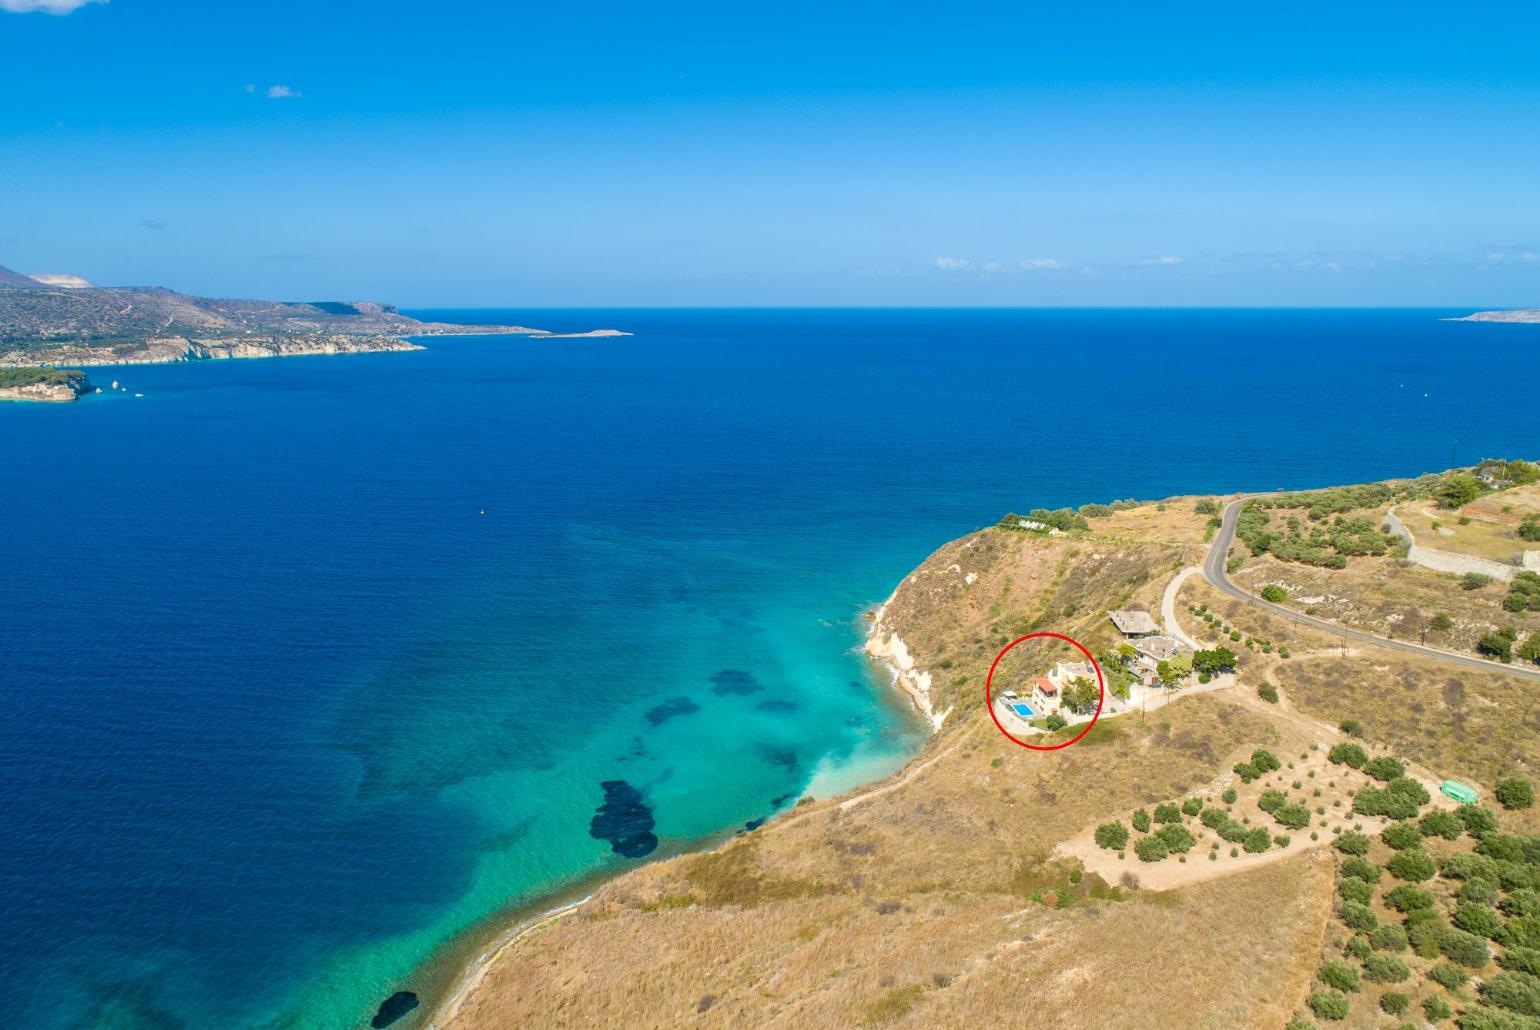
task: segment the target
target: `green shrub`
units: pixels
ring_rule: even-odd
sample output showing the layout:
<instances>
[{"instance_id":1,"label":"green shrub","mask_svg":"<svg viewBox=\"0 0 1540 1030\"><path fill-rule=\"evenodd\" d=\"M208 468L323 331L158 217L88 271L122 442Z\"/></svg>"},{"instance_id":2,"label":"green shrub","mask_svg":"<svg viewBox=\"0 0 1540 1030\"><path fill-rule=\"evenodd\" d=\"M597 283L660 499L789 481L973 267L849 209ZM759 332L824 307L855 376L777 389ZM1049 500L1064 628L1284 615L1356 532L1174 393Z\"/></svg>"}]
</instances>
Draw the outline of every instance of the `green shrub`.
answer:
<instances>
[{"instance_id":1,"label":"green shrub","mask_svg":"<svg viewBox=\"0 0 1540 1030\"><path fill-rule=\"evenodd\" d=\"M1468 833L1475 837L1480 837L1498 830L1498 821L1496 815L1489 810L1478 806L1470 805L1464 805L1456 810L1459 816L1464 823Z\"/></svg>"},{"instance_id":2,"label":"green shrub","mask_svg":"<svg viewBox=\"0 0 1540 1030\"><path fill-rule=\"evenodd\" d=\"M1509 592L1503 602L1503 607L1510 612L1540 611L1540 573L1532 571L1521 571L1516 574L1509 585ZM1510 641L1516 635L1509 635Z\"/></svg>"},{"instance_id":3,"label":"green shrub","mask_svg":"<svg viewBox=\"0 0 1540 1030\"><path fill-rule=\"evenodd\" d=\"M1346 877L1338 884L1338 893L1344 900L1356 902L1367 905L1372 900L1374 892L1372 886L1366 882L1353 877Z\"/></svg>"},{"instance_id":4,"label":"green shrub","mask_svg":"<svg viewBox=\"0 0 1540 1030\"><path fill-rule=\"evenodd\" d=\"M1540 978L1522 972L1504 971L1486 979L1481 988L1482 997L1486 1002L1523 1015L1540 1016Z\"/></svg>"},{"instance_id":5,"label":"green shrub","mask_svg":"<svg viewBox=\"0 0 1540 1030\"><path fill-rule=\"evenodd\" d=\"M1435 810L1424 816L1419 824L1424 836L1438 836L1448 840L1456 840L1464 831L1464 823L1456 814L1443 810Z\"/></svg>"},{"instance_id":6,"label":"green shrub","mask_svg":"<svg viewBox=\"0 0 1540 1030\"><path fill-rule=\"evenodd\" d=\"M1409 884L1401 884L1386 893L1384 900L1388 906L1402 912L1424 909L1431 909L1434 905L1434 895L1428 891Z\"/></svg>"},{"instance_id":7,"label":"green shrub","mask_svg":"<svg viewBox=\"0 0 1540 1030\"><path fill-rule=\"evenodd\" d=\"M1374 950L1371 941L1363 935L1354 935L1345 942L1343 951L1346 956L1361 960L1367 958Z\"/></svg>"},{"instance_id":8,"label":"green shrub","mask_svg":"<svg viewBox=\"0 0 1540 1030\"><path fill-rule=\"evenodd\" d=\"M1441 955L1439 943L1443 933L1449 928L1440 917L1425 923L1414 923L1408 920L1406 927L1410 949L1419 957L1426 959L1435 959Z\"/></svg>"},{"instance_id":9,"label":"green shrub","mask_svg":"<svg viewBox=\"0 0 1540 1030\"><path fill-rule=\"evenodd\" d=\"M1149 814L1145 809L1139 809L1134 812L1131 817L1131 822L1134 828L1141 833L1145 833L1149 831L1151 823Z\"/></svg>"},{"instance_id":10,"label":"green shrub","mask_svg":"<svg viewBox=\"0 0 1540 1030\"><path fill-rule=\"evenodd\" d=\"M1435 631L1442 632L1447 631L1453 627L1453 621L1451 617L1446 614L1440 613L1434 616L1430 623L1430 628Z\"/></svg>"},{"instance_id":11,"label":"green shrub","mask_svg":"<svg viewBox=\"0 0 1540 1030\"><path fill-rule=\"evenodd\" d=\"M1395 1016L1399 1016L1410 1008L1411 1000L1408 995L1397 992L1388 992L1380 998L1380 1007L1385 1013Z\"/></svg>"},{"instance_id":12,"label":"green shrub","mask_svg":"<svg viewBox=\"0 0 1540 1030\"><path fill-rule=\"evenodd\" d=\"M1359 790L1355 796L1352 808L1356 814L1368 816L1383 816L1396 820L1405 820L1415 818L1418 813L1418 806L1414 799L1408 795L1370 786L1365 786Z\"/></svg>"},{"instance_id":13,"label":"green shrub","mask_svg":"<svg viewBox=\"0 0 1540 1030\"><path fill-rule=\"evenodd\" d=\"M1339 730L1350 737L1362 737L1364 733L1362 725L1357 719L1346 719L1339 723Z\"/></svg>"},{"instance_id":14,"label":"green shrub","mask_svg":"<svg viewBox=\"0 0 1540 1030\"><path fill-rule=\"evenodd\" d=\"M1383 781L1389 781L1404 776L1405 768L1403 763L1396 759L1386 756L1382 756L1369 760L1363 767L1363 771L1376 779Z\"/></svg>"},{"instance_id":15,"label":"green shrub","mask_svg":"<svg viewBox=\"0 0 1540 1030\"><path fill-rule=\"evenodd\" d=\"M1400 926L1388 923L1377 927L1371 936L1371 942L1376 949L1389 952L1402 952L1408 948L1409 941L1405 930Z\"/></svg>"},{"instance_id":16,"label":"green shrub","mask_svg":"<svg viewBox=\"0 0 1540 1030\"><path fill-rule=\"evenodd\" d=\"M1251 756L1251 764L1262 773L1280 770L1281 762L1271 751L1264 749L1255 749Z\"/></svg>"},{"instance_id":17,"label":"green shrub","mask_svg":"<svg viewBox=\"0 0 1540 1030\"><path fill-rule=\"evenodd\" d=\"M1387 826L1380 836L1382 841L1391 848L1398 850L1403 850L1421 847L1423 840L1422 833L1416 825L1408 822L1398 822Z\"/></svg>"},{"instance_id":18,"label":"green shrub","mask_svg":"<svg viewBox=\"0 0 1540 1030\"><path fill-rule=\"evenodd\" d=\"M1442 963L1429 970L1428 975L1430 979L1451 991L1459 989L1470 979L1470 975L1457 966L1447 963Z\"/></svg>"},{"instance_id":19,"label":"green shrub","mask_svg":"<svg viewBox=\"0 0 1540 1030\"><path fill-rule=\"evenodd\" d=\"M1241 779L1243 783L1249 783L1258 778L1260 773L1251 763L1237 763L1233 768L1233 772Z\"/></svg>"},{"instance_id":20,"label":"green shrub","mask_svg":"<svg viewBox=\"0 0 1540 1030\"><path fill-rule=\"evenodd\" d=\"M1119 822L1099 825L1095 832L1095 841L1102 848L1112 850L1124 850L1129 837L1128 829Z\"/></svg>"},{"instance_id":21,"label":"green shrub","mask_svg":"<svg viewBox=\"0 0 1540 1030\"><path fill-rule=\"evenodd\" d=\"M1245 825L1233 819L1229 819L1216 829L1216 833L1224 840L1231 843L1239 843L1244 840L1248 831Z\"/></svg>"},{"instance_id":22,"label":"green shrub","mask_svg":"<svg viewBox=\"0 0 1540 1030\"><path fill-rule=\"evenodd\" d=\"M1481 938L1467 932L1456 930L1449 930L1440 935L1439 942L1440 951L1448 958L1457 963L1473 968L1485 966L1490 959L1490 953L1486 942Z\"/></svg>"},{"instance_id":23,"label":"green shrub","mask_svg":"<svg viewBox=\"0 0 1540 1030\"><path fill-rule=\"evenodd\" d=\"M1183 802L1181 807L1184 814L1190 816L1198 816L1203 808L1203 804L1201 800L1197 798L1190 798Z\"/></svg>"},{"instance_id":24,"label":"green shrub","mask_svg":"<svg viewBox=\"0 0 1540 1030\"><path fill-rule=\"evenodd\" d=\"M1413 800L1419 806L1428 804L1432 799L1428 791L1418 780L1403 775L1392 779L1385 785L1388 791L1405 796Z\"/></svg>"},{"instance_id":25,"label":"green shrub","mask_svg":"<svg viewBox=\"0 0 1540 1030\"><path fill-rule=\"evenodd\" d=\"M1510 917L1519 917L1540 914L1540 891L1533 889L1525 888L1512 891L1499 902L1499 908Z\"/></svg>"},{"instance_id":26,"label":"green shrub","mask_svg":"<svg viewBox=\"0 0 1540 1030\"><path fill-rule=\"evenodd\" d=\"M1484 938L1496 938L1502 933L1504 926L1503 921L1496 911L1487 905L1461 902L1456 908L1452 921L1460 929Z\"/></svg>"},{"instance_id":27,"label":"green shrub","mask_svg":"<svg viewBox=\"0 0 1540 1030\"><path fill-rule=\"evenodd\" d=\"M1425 1017L1431 1022L1437 1022L1448 1019L1452 1016L1453 1012L1448 1002L1437 996L1430 996L1422 1002L1422 1007Z\"/></svg>"},{"instance_id":28,"label":"green shrub","mask_svg":"<svg viewBox=\"0 0 1540 1030\"><path fill-rule=\"evenodd\" d=\"M1372 842L1370 838L1363 834L1350 831L1340 835L1334 843L1335 847L1344 854L1358 856L1366 855L1372 846Z\"/></svg>"},{"instance_id":29,"label":"green shrub","mask_svg":"<svg viewBox=\"0 0 1540 1030\"><path fill-rule=\"evenodd\" d=\"M1261 595L1263 599L1272 603L1280 603L1286 600L1288 595L1286 590L1282 587L1276 584L1268 584L1261 589Z\"/></svg>"},{"instance_id":30,"label":"green shrub","mask_svg":"<svg viewBox=\"0 0 1540 1030\"><path fill-rule=\"evenodd\" d=\"M1181 811L1175 803L1163 803L1157 805L1154 810L1154 821L1163 824L1177 823L1181 822Z\"/></svg>"},{"instance_id":31,"label":"green shrub","mask_svg":"<svg viewBox=\"0 0 1540 1030\"><path fill-rule=\"evenodd\" d=\"M1337 960L1327 961L1318 971L1317 977L1321 982L1334 989L1346 992L1357 992L1360 988L1360 975L1355 968L1344 962Z\"/></svg>"},{"instance_id":32,"label":"green shrub","mask_svg":"<svg viewBox=\"0 0 1540 1030\"><path fill-rule=\"evenodd\" d=\"M1532 975L1540 975L1540 949L1514 946L1508 946L1498 958L1499 963L1503 968L1526 973Z\"/></svg>"},{"instance_id":33,"label":"green shrub","mask_svg":"<svg viewBox=\"0 0 1540 1030\"><path fill-rule=\"evenodd\" d=\"M1529 780L1516 777L1500 780L1496 787L1496 798L1506 809L1528 809L1534 804L1534 788Z\"/></svg>"},{"instance_id":34,"label":"green shrub","mask_svg":"<svg viewBox=\"0 0 1540 1030\"><path fill-rule=\"evenodd\" d=\"M1511 946L1527 947L1540 949L1540 914L1529 914L1524 916L1510 918L1505 928L1505 942Z\"/></svg>"},{"instance_id":35,"label":"green shrub","mask_svg":"<svg viewBox=\"0 0 1540 1030\"><path fill-rule=\"evenodd\" d=\"M1448 856L1441 862L1441 872L1444 877L1450 879L1466 879L1477 877L1492 880L1500 879L1497 864L1493 860L1481 855L1460 853Z\"/></svg>"},{"instance_id":36,"label":"green shrub","mask_svg":"<svg viewBox=\"0 0 1540 1030\"><path fill-rule=\"evenodd\" d=\"M1216 807L1209 807L1202 810L1199 817L1201 824L1211 829L1216 829L1229 820L1229 816L1223 809Z\"/></svg>"},{"instance_id":37,"label":"green shrub","mask_svg":"<svg viewBox=\"0 0 1540 1030\"><path fill-rule=\"evenodd\" d=\"M1270 683L1264 682L1258 686L1257 691L1259 697L1270 704L1277 704L1279 700L1279 695L1276 686Z\"/></svg>"},{"instance_id":38,"label":"green shrub","mask_svg":"<svg viewBox=\"0 0 1540 1030\"><path fill-rule=\"evenodd\" d=\"M1476 646L1478 652L1492 657L1505 663L1511 663L1513 656L1513 640L1502 633L1486 633L1478 639Z\"/></svg>"},{"instance_id":39,"label":"green shrub","mask_svg":"<svg viewBox=\"0 0 1540 1030\"><path fill-rule=\"evenodd\" d=\"M1361 746L1351 743L1342 743L1333 746L1328 753L1328 758L1332 763L1346 765L1354 769L1362 768L1368 760L1367 754Z\"/></svg>"},{"instance_id":40,"label":"green shrub","mask_svg":"<svg viewBox=\"0 0 1540 1030\"><path fill-rule=\"evenodd\" d=\"M1347 996L1334 990L1312 992L1307 1003L1312 1011L1318 1018L1337 1021L1347 1018L1350 1007Z\"/></svg>"},{"instance_id":41,"label":"green shrub","mask_svg":"<svg viewBox=\"0 0 1540 1030\"><path fill-rule=\"evenodd\" d=\"M1168 824L1151 836L1161 841L1170 853L1185 853L1195 845L1196 841L1192 834L1180 824Z\"/></svg>"},{"instance_id":42,"label":"green shrub","mask_svg":"<svg viewBox=\"0 0 1540 1030\"><path fill-rule=\"evenodd\" d=\"M1357 878L1371 884L1378 883L1381 877L1381 871L1378 866L1364 858L1354 856L1346 858L1342 862L1341 869L1342 875Z\"/></svg>"},{"instance_id":43,"label":"green shrub","mask_svg":"<svg viewBox=\"0 0 1540 1030\"><path fill-rule=\"evenodd\" d=\"M1056 731L1064 728L1069 724L1064 716L1056 712L1047 716L1045 720L1045 727L1050 731Z\"/></svg>"},{"instance_id":44,"label":"green shrub","mask_svg":"<svg viewBox=\"0 0 1540 1030\"><path fill-rule=\"evenodd\" d=\"M1491 906L1496 904L1499 894L1497 886L1492 881L1478 877L1467 879L1456 894L1461 901L1484 906Z\"/></svg>"},{"instance_id":45,"label":"green shrub","mask_svg":"<svg viewBox=\"0 0 1540 1030\"><path fill-rule=\"evenodd\" d=\"M1268 850L1272 842L1270 833L1264 828L1255 828L1247 832L1242 839L1242 848L1249 853L1261 853Z\"/></svg>"},{"instance_id":46,"label":"green shrub","mask_svg":"<svg viewBox=\"0 0 1540 1030\"><path fill-rule=\"evenodd\" d=\"M1490 576L1473 572L1467 572L1461 577L1460 582L1462 589L1469 591L1477 590L1490 584L1493 580Z\"/></svg>"},{"instance_id":47,"label":"green shrub","mask_svg":"<svg viewBox=\"0 0 1540 1030\"><path fill-rule=\"evenodd\" d=\"M1222 795L1222 801L1227 805L1232 805L1238 800L1238 792L1232 787L1225 790Z\"/></svg>"},{"instance_id":48,"label":"green shrub","mask_svg":"<svg viewBox=\"0 0 1540 1030\"><path fill-rule=\"evenodd\" d=\"M1280 790L1270 788L1262 791L1257 802L1259 809L1270 814L1283 805L1287 803L1287 796Z\"/></svg>"},{"instance_id":49,"label":"green shrub","mask_svg":"<svg viewBox=\"0 0 1540 1030\"><path fill-rule=\"evenodd\" d=\"M1140 839L1135 845L1134 849L1137 856L1142 862L1157 862L1168 856L1168 847L1158 836L1152 835Z\"/></svg>"},{"instance_id":50,"label":"green shrub","mask_svg":"<svg viewBox=\"0 0 1540 1030\"><path fill-rule=\"evenodd\" d=\"M1292 830L1301 830L1310 825L1310 810L1302 804L1293 803L1282 806L1272 813L1275 820L1281 825Z\"/></svg>"},{"instance_id":51,"label":"green shrub","mask_svg":"<svg viewBox=\"0 0 1540 1030\"><path fill-rule=\"evenodd\" d=\"M1345 901L1339 906L1338 913L1343 922L1351 929L1369 932L1374 930L1377 925L1377 919L1373 911L1368 905L1353 901Z\"/></svg>"},{"instance_id":52,"label":"green shrub","mask_svg":"<svg viewBox=\"0 0 1540 1030\"><path fill-rule=\"evenodd\" d=\"M1435 875L1436 867L1432 858L1424 851L1417 849L1398 852L1386 864L1387 871L1397 878L1405 881L1418 882L1430 879Z\"/></svg>"},{"instance_id":53,"label":"green shrub","mask_svg":"<svg viewBox=\"0 0 1540 1030\"><path fill-rule=\"evenodd\" d=\"M1373 982L1386 983L1402 982L1410 977L1410 969L1400 958L1386 954L1374 954L1365 960L1365 978Z\"/></svg>"}]
</instances>

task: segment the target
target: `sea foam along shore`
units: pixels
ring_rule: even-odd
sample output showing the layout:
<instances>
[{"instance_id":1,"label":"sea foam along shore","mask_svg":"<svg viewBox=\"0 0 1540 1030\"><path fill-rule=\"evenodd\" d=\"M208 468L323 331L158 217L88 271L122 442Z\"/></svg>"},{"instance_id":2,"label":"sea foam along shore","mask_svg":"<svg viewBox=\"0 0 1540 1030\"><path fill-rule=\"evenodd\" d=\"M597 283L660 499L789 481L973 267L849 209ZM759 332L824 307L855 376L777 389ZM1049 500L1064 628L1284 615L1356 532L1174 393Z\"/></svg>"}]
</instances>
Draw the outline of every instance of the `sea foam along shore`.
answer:
<instances>
[{"instance_id":1,"label":"sea foam along shore","mask_svg":"<svg viewBox=\"0 0 1540 1030\"><path fill-rule=\"evenodd\" d=\"M531 918L516 922L503 934L475 956L456 980L447 995L424 1023L425 1030L441 1030L453 1022L464 1003L481 983L498 958L534 930L571 914L593 898L593 893L559 905Z\"/></svg>"},{"instance_id":2,"label":"sea foam along shore","mask_svg":"<svg viewBox=\"0 0 1540 1030\"><path fill-rule=\"evenodd\" d=\"M898 633L889 629L884 622L884 616L894 597L890 597L871 614L871 624L865 646L868 655L886 665L892 674L894 684L904 691L915 707L931 724L934 732L939 730L952 708L938 713L934 709L930 695L932 676L929 671L916 668L916 663L907 646Z\"/></svg>"}]
</instances>

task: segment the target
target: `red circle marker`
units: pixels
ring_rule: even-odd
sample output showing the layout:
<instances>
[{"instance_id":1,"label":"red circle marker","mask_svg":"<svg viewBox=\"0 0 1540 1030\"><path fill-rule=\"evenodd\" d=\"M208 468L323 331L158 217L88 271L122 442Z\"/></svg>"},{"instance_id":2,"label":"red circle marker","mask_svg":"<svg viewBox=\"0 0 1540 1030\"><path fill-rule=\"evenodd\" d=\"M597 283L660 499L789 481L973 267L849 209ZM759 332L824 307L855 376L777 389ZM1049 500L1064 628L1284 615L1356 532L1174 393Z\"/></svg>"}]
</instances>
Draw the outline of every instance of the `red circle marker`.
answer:
<instances>
[{"instance_id":1,"label":"red circle marker","mask_svg":"<svg viewBox=\"0 0 1540 1030\"><path fill-rule=\"evenodd\" d=\"M1020 637L1006 645L997 655L986 678L986 706L993 721L1002 734L1021 747L1036 751L1054 751L1069 747L1083 738L1099 719L1105 699L1105 685L1102 670L1090 652L1075 639L1053 632L1042 631ZM1069 643L1083 653L1096 672L1099 692L1096 709L1091 720L1078 735L1073 738L1051 746L1030 744L1014 736L1003 726L994 710L992 700L992 679L999 664L1007 652L1019 644L1031 639L1044 637L1056 639Z\"/></svg>"}]
</instances>

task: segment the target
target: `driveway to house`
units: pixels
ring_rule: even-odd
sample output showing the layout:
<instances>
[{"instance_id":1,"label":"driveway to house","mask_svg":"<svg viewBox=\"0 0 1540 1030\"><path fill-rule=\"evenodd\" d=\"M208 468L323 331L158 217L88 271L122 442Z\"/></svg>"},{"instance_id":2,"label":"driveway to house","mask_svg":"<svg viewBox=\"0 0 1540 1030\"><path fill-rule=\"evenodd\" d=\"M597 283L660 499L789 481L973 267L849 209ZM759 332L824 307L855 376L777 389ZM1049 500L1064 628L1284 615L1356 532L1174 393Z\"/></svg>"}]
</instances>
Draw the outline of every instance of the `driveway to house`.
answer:
<instances>
[{"instance_id":1,"label":"driveway to house","mask_svg":"<svg viewBox=\"0 0 1540 1030\"><path fill-rule=\"evenodd\" d=\"M1200 649L1196 641L1182 630L1177 620L1175 608L1175 600L1180 587L1190 576L1201 573L1203 569L1197 566L1182 569L1168 584L1163 594L1161 611L1163 624L1166 635L1173 637L1195 651Z\"/></svg>"},{"instance_id":2,"label":"driveway to house","mask_svg":"<svg viewBox=\"0 0 1540 1030\"><path fill-rule=\"evenodd\" d=\"M1234 536L1239 514L1244 504L1252 498L1244 497L1231 502L1225 509L1222 522L1202 568L1205 579L1224 594L1258 608L1307 626L1346 638L1401 651L1423 655L1444 662L1486 672L1496 671L1540 682L1540 670L1490 661L1354 630L1329 621L1305 615L1283 606L1271 603L1236 586L1228 580L1225 564Z\"/></svg>"}]
</instances>

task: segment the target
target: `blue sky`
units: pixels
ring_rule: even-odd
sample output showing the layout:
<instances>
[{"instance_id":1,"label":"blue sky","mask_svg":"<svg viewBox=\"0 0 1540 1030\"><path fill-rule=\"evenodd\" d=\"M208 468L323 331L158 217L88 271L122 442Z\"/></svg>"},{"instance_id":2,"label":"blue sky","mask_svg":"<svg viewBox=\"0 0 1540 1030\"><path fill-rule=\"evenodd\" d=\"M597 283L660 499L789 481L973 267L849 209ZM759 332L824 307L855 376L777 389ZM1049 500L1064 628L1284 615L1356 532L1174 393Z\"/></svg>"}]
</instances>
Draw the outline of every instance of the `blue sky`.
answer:
<instances>
[{"instance_id":1,"label":"blue sky","mask_svg":"<svg viewBox=\"0 0 1540 1030\"><path fill-rule=\"evenodd\" d=\"M1262 14L1237 5L900 3L580 4L111 0L60 13L13 11L77 0L0 0L0 263L26 272L75 273L105 284L155 284L215 295L376 298L412 305L1000 304L1005 305L1540 305L1540 12L1531 4L1299 4Z\"/></svg>"}]
</instances>

